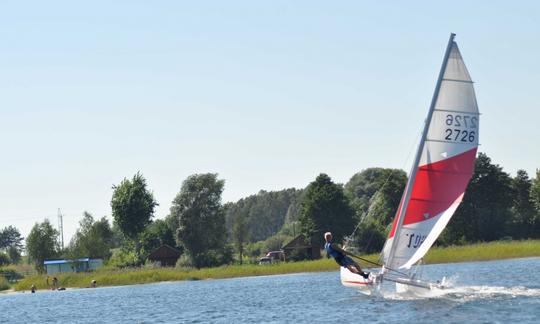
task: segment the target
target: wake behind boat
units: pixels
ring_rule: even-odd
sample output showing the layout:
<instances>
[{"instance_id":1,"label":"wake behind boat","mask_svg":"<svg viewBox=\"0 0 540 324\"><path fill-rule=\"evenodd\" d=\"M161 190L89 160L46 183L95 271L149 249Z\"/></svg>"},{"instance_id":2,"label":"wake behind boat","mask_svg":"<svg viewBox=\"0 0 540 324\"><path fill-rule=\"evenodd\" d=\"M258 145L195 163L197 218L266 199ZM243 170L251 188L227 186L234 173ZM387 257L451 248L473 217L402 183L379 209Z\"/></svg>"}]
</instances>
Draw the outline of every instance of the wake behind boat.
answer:
<instances>
[{"instance_id":1,"label":"wake behind boat","mask_svg":"<svg viewBox=\"0 0 540 324\"><path fill-rule=\"evenodd\" d=\"M441 68L413 165L390 232L381 254L382 265L377 274L371 274L369 278L365 279L342 267L340 275L342 284L348 287L353 287L368 293L373 293L380 289L381 281L395 281L397 291L445 289L444 278L435 283L424 281L414 276L411 267L419 262L428 251L446 226L462 200L467 186L472 175L478 146L479 114L473 84L454 38L456 34L451 34Z\"/></svg>"}]
</instances>

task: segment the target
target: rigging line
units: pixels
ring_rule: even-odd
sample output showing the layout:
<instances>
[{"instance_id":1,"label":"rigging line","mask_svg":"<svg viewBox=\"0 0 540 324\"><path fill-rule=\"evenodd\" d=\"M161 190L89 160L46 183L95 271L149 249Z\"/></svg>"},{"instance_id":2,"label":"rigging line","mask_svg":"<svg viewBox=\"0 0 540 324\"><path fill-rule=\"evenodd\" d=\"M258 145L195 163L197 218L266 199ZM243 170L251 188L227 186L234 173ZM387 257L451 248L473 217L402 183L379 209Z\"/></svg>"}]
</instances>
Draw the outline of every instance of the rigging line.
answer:
<instances>
[{"instance_id":1,"label":"rigging line","mask_svg":"<svg viewBox=\"0 0 540 324\"><path fill-rule=\"evenodd\" d=\"M348 254L352 256L354 256L353 257L368 263L382 267L383 265L379 263L371 261L367 259L363 258L351 253ZM397 270L387 267L384 267L390 271L392 271L400 274L405 276L409 276L408 274L401 271Z\"/></svg>"},{"instance_id":2,"label":"rigging line","mask_svg":"<svg viewBox=\"0 0 540 324\"><path fill-rule=\"evenodd\" d=\"M392 170L386 179L383 184L377 191L370 199L370 204L367 211L363 213L358 223L350 236L347 237L352 238L347 240L344 245L344 248L346 248L349 242L354 236L354 235L360 226L363 222L369 215L372 209L373 201L375 201L376 197L382 190L386 185L394 174L394 170ZM415 147L421 135L421 132L418 132L415 139L412 143L408 151L408 153L404 161L402 168L403 169L408 162L411 156L411 154ZM368 247L374 234L372 231L369 241L368 239Z\"/></svg>"}]
</instances>

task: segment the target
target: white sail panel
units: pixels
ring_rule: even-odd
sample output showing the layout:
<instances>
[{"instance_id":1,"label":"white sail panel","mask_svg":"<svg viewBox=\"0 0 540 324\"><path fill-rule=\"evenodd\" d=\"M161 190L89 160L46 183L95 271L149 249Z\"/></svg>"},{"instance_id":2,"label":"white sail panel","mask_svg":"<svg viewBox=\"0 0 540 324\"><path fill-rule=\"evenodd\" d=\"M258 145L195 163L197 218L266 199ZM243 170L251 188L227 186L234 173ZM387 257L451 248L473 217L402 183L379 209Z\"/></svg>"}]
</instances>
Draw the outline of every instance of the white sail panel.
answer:
<instances>
[{"instance_id":1,"label":"white sail panel","mask_svg":"<svg viewBox=\"0 0 540 324\"><path fill-rule=\"evenodd\" d=\"M447 79L465 81L471 81L469 73L465 65L458 47L456 42L452 42L452 47L448 59L445 71L443 75L443 79Z\"/></svg>"},{"instance_id":2,"label":"white sail panel","mask_svg":"<svg viewBox=\"0 0 540 324\"><path fill-rule=\"evenodd\" d=\"M410 232L409 236L414 235L414 233L419 233L424 232L428 235L422 236L418 239L422 241L414 254L404 264L399 267L402 269L408 269L424 256L444 229L455 212L462 200L463 193L447 210L426 222L415 223L410 226ZM411 237L410 241L416 242L417 238ZM421 227L425 227L424 231L417 227ZM405 244L400 248L406 248Z\"/></svg>"}]
</instances>

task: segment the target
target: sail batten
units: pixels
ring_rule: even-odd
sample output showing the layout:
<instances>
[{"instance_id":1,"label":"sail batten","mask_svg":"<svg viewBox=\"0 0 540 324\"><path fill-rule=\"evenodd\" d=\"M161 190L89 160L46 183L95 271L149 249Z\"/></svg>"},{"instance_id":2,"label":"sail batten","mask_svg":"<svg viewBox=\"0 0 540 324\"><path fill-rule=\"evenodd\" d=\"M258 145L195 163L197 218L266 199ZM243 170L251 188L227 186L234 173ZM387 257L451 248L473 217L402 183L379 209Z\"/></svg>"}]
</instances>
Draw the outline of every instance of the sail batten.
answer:
<instances>
[{"instance_id":1,"label":"sail batten","mask_svg":"<svg viewBox=\"0 0 540 324\"><path fill-rule=\"evenodd\" d=\"M408 268L425 255L442 231L463 199L464 193L472 174L478 146L479 114L472 81L452 34L445 56L422 137L406 188L402 198L387 241L382 254L382 259L387 268Z\"/></svg>"},{"instance_id":2,"label":"sail batten","mask_svg":"<svg viewBox=\"0 0 540 324\"><path fill-rule=\"evenodd\" d=\"M456 82L460 82L469 83L473 84L475 82L468 80L462 80L452 79L444 78L441 80L445 81Z\"/></svg>"}]
</instances>

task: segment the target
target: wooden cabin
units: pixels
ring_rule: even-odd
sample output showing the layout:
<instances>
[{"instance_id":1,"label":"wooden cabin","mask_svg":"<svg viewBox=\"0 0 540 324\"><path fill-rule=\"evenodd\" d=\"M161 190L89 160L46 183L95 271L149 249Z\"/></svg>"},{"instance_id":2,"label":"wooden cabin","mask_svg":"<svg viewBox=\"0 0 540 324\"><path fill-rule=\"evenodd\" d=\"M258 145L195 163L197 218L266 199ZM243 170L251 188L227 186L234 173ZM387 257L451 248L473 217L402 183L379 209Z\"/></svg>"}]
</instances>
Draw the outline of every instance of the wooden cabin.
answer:
<instances>
[{"instance_id":1,"label":"wooden cabin","mask_svg":"<svg viewBox=\"0 0 540 324\"><path fill-rule=\"evenodd\" d=\"M161 266L168 267L174 267L177 261L181 254L179 250L172 247L168 245L164 244L155 250L148 256L148 260L155 262L160 262Z\"/></svg>"},{"instance_id":2,"label":"wooden cabin","mask_svg":"<svg viewBox=\"0 0 540 324\"><path fill-rule=\"evenodd\" d=\"M316 244L312 244L313 240L308 241L304 235L300 234L288 243L282 247L286 260L297 260L308 259L313 260L318 259L322 256L320 251L321 247Z\"/></svg>"}]
</instances>

